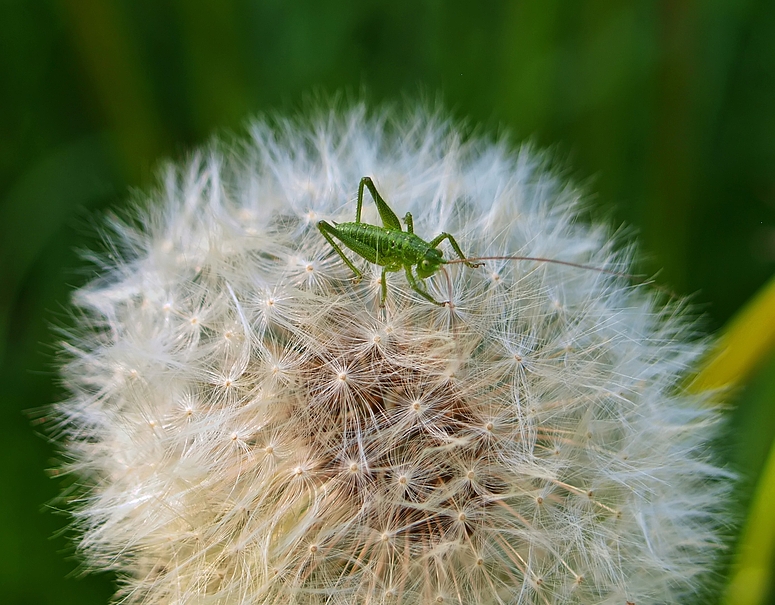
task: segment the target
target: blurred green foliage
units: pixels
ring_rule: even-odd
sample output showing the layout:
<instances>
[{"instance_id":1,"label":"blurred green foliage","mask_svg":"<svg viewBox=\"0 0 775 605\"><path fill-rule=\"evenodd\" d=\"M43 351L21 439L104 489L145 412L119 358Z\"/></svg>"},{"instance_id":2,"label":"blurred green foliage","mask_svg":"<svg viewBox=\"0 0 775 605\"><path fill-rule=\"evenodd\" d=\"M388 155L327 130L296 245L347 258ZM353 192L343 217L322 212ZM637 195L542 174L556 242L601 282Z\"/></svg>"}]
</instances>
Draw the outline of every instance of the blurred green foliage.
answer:
<instances>
[{"instance_id":1,"label":"blurred green foliage","mask_svg":"<svg viewBox=\"0 0 775 605\"><path fill-rule=\"evenodd\" d=\"M75 249L96 244L94 224L101 209L124 205L129 187L149 187L161 157L178 158L217 131L238 131L249 115L266 110L296 111L311 92L334 93L341 90L379 102L440 95L456 115L553 149L572 177L587 183L601 212L638 230L648 260L641 269L651 272L663 267L660 279L678 291L691 294L713 330L722 325L775 270L775 3L770 0L667 0L564 2L557 0L468 2L447 0L299 0L5 0L0 3L0 404L3 414L0 435L0 601L10 604L106 603L113 589L110 575L83 577L68 541L59 533L67 518L44 512L61 487L45 475L55 458L54 449L31 428L27 411L62 398L55 371L55 326L66 326L69 292L90 277ZM743 391L725 447L752 486L774 434L771 363L751 390ZM741 486L741 508L750 496Z\"/></svg>"}]
</instances>

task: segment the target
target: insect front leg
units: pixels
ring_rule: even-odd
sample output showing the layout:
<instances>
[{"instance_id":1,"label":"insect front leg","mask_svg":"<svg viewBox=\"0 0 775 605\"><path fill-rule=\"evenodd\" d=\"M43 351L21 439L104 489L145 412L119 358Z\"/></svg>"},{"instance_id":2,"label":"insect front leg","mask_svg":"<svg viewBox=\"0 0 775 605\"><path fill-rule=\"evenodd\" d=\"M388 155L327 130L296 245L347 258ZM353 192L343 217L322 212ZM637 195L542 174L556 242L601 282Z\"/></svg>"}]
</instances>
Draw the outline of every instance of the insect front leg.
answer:
<instances>
[{"instance_id":1,"label":"insect front leg","mask_svg":"<svg viewBox=\"0 0 775 605\"><path fill-rule=\"evenodd\" d=\"M439 306L444 306L447 304L435 300L428 292L421 288L419 284L416 279L412 273L410 264L405 266L405 271L408 283L413 290L419 294L424 298L430 302Z\"/></svg>"},{"instance_id":2,"label":"insect front leg","mask_svg":"<svg viewBox=\"0 0 775 605\"><path fill-rule=\"evenodd\" d=\"M341 237L339 231L334 227L325 221L318 221L318 227L320 232L342 259L349 268L355 273L356 281L360 281L363 276L362 272L348 259L339 246L331 236Z\"/></svg>"},{"instance_id":3,"label":"insect front leg","mask_svg":"<svg viewBox=\"0 0 775 605\"><path fill-rule=\"evenodd\" d=\"M432 247L437 247L445 238L449 241L455 252L466 265L471 268L476 268L484 265L484 263L473 263L468 261L453 236L447 232L443 232L432 240L429 244Z\"/></svg>"}]
</instances>

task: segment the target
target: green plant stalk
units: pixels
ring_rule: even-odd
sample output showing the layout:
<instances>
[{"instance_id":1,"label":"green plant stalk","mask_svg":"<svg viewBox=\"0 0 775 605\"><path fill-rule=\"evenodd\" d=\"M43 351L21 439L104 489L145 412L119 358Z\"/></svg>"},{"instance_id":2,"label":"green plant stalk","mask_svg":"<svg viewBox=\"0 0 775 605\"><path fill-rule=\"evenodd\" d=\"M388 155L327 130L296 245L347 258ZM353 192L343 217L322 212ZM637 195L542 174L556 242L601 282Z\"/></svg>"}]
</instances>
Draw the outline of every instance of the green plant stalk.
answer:
<instances>
[{"instance_id":1,"label":"green plant stalk","mask_svg":"<svg viewBox=\"0 0 775 605\"><path fill-rule=\"evenodd\" d=\"M704 368L695 378L688 388L697 392L709 389L727 390L744 383L770 354L775 347L775 277L762 290L732 321L709 358ZM775 566L775 517L772 513L772 504L775 500L775 443L773 445L757 486L738 547L732 573L722 601L723 605L762 605L765 601L771 582L772 571Z\"/></svg>"},{"instance_id":2,"label":"green plant stalk","mask_svg":"<svg viewBox=\"0 0 775 605\"><path fill-rule=\"evenodd\" d=\"M764 605L771 582L772 569L775 564L775 518L772 511L772 504L775 499L775 447L772 447L757 487L740 542L732 574L722 604L727 605Z\"/></svg>"}]
</instances>

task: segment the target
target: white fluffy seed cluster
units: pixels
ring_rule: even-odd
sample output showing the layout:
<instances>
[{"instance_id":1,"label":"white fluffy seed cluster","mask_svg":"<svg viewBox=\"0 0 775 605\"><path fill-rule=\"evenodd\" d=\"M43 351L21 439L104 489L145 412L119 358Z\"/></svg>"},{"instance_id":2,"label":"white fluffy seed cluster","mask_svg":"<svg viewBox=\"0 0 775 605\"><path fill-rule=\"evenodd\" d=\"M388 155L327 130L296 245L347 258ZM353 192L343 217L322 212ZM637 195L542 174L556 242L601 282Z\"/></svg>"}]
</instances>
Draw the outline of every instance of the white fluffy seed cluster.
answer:
<instances>
[{"instance_id":1,"label":"white fluffy seed cluster","mask_svg":"<svg viewBox=\"0 0 775 605\"><path fill-rule=\"evenodd\" d=\"M615 272L628 271L628 254L617 251L608 229L579 222L579 193L552 174L540 154L462 135L445 117L424 111L370 113L358 106L305 119L257 121L244 145L218 146L166 171L159 189L136 221L115 221L98 279L75 294L79 324L68 339L64 378L73 397L57 407L59 435L80 489L71 499L83 553L91 569L115 569L122 583L121 602L149 604L458 605L672 603L697 590L716 552L727 476L710 462L706 446L715 433L716 414L703 399L682 392L681 379L702 350L678 306L657 306L655 290L610 273L535 261L493 260L477 269L451 264L424 282L431 296L450 304L434 306L410 288L403 273L389 273L387 304L380 309L379 268L350 253L366 277L359 282L317 230L317 221L353 222L358 181L368 174L399 217L411 210L416 233L427 240L443 231L452 232L468 256L516 254L575 262ZM381 225L369 194L364 199L364 221Z\"/></svg>"}]
</instances>

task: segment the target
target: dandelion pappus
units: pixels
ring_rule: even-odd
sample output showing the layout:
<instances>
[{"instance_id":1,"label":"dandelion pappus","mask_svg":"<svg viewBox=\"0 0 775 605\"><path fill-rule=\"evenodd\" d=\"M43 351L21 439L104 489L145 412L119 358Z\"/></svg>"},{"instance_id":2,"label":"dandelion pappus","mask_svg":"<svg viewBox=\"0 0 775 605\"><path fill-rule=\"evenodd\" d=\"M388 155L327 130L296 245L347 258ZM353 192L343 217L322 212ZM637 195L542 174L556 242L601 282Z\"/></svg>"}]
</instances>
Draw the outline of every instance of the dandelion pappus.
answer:
<instances>
[{"instance_id":1,"label":"dandelion pappus","mask_svg":"<svg viewBox=\"0 0 775 605\"><path fill-rule=\"evenodd\" d=\"M454 237L445 231L428 242L414 234L412 214L407 212L404 219L408 231L403 230L399 218L380 195L370 177L363 177L359 183L355 221L333 225L323 220L319 221L317 225L321 233L345 263L354 272L358 282L364 274L349 260L333 238L337 239L349 249L370 262L382 266L380 307L384 307L387 295L386 273L404 270L410 287L428 301L439 306L446 306L448 302L438 302L421 286L417 278L423 280L444 269L441 265L463 263L472 268L483 266L485 260L519 260L559 264L624 277L632 278L636 276L571 262L540 257L520 256L498 256L466 257ZM383 226L372 225L361 221L364 188L368 189L376 204ZM445 238L449 242L459 259L446 260L438 247ZM417 274L416 279L412 271L413 266Z\"/></svg>"}]
</instances>

